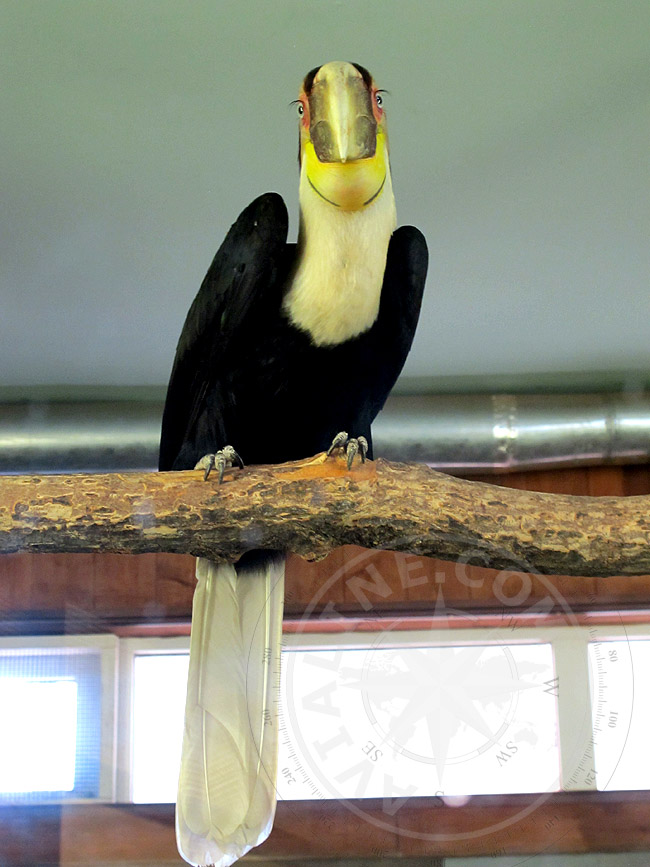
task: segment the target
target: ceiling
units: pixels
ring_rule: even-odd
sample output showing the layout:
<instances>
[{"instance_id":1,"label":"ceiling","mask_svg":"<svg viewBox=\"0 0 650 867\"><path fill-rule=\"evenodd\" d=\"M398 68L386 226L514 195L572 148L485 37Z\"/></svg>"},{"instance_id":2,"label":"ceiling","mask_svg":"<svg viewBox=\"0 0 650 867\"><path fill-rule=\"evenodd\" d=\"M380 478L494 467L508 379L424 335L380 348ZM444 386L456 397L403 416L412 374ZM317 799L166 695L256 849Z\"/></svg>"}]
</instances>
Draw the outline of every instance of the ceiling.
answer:
<instances>
[{"instance_id":1,"label":"ceiling","mask_svg":"<svg viewBox=\"0 0 650 867\"><path fill-rule=\"evenodd\" d=\"M273 0L195 0L189 5L170 0L0 0L0 187L0 385L75 384L122 386L165 383L186 310L225 231L253 196L274 188L288 201L295 237L297 184L295 108L288 107L306 70L332 58L363 62L385 89L399 221L417 224L428 238L431 260L425 304L407 375L444 377L650 369L650 146L650 2L597 0L430 0Z\"/></svg>"}]
</instances>

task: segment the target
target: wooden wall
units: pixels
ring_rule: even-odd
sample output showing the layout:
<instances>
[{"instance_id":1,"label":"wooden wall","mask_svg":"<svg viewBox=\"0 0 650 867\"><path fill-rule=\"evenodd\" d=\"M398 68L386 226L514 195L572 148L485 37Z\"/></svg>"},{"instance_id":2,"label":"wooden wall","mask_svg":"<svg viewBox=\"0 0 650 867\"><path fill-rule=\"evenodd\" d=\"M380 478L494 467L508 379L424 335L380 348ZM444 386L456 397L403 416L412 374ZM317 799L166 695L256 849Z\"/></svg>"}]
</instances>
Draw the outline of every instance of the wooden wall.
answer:
<instances>
[{"instance_id":1,"label":"wooden wall","mask_svg":"<svg viewBox=\"0 0 650 867\"><path fill-rule=\"evenodd\" d=\"M650 794L646 792L623 793L560 793L545 797L540 804L537 796L477 796L461 808L446 805L438 798L421 798L399 811L388 828L381 800L364 800L362 818L348 804L335 801L279 803L273 830L267 841L245 859L264 867L266 859L280 859L280 863L302 867L310 858L364 858L369 862L390 857L432 859L426 863L435 867L436 858L519 855L524 860L531 854L650 851ZM173 805L74 805L66 807L0 808L0 864L4 867L35 865L138 867L181 867L184 863L175 849Z\"/></svg>"}]
</instances>

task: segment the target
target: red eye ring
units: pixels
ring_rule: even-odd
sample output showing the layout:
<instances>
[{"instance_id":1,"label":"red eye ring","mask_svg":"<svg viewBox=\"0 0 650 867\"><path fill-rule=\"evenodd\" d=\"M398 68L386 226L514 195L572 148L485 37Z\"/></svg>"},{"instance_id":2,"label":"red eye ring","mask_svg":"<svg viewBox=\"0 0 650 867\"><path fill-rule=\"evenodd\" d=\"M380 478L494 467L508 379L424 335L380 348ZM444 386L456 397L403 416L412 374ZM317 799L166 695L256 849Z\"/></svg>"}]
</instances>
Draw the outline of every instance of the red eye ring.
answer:
<instances>
[{"instance_id":1,"label":"red eye ring","mask_svg":"<svg viewBox=\"0 0 650 867\"><path fill-rule=\"evenodd\" d=\"M377 122L380 122L383 116L383 99L382 95L385 91L378 89L374 89L372 93L372 103L373 113Z\"/></svg>"},{"instance_id":2,"label":"red eye ring","mask_svg":"<svg viewBox=\"0 0 650 867\"><path fill-rule=\"evenodd\" d=\"M302 94L298 99L292 101L289 105L295 106L301 125L307 128L309 125L309 108L307 100Z\"/></svg>"}]
</instances>

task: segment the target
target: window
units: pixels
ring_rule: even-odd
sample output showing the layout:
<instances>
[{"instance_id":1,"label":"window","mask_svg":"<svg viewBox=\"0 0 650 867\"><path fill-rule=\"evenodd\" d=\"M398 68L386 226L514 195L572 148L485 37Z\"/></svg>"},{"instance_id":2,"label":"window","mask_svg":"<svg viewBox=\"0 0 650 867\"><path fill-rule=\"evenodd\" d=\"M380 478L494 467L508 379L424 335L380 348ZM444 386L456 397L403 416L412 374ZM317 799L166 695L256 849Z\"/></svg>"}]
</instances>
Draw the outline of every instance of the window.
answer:
<instances>
[{"instance_id":1,"label":"window","mask_svg":"<svg viewBox=\"0 0 650 867\"><path fill-rule=\"evenodd\" d=\"M117 799L121 802L148 803L163 803L175 801L179 771L188 665L189 637L157 639L124 639L120 641L119 664L119 706L117 784Z\"/></svg>"},{"instance_id":2,"label":"window","mask_svg":"<svg viewBox=\"0 0 650 867\"><path fill-rule=\"evenodd\" d=\"M650 757L647 747L647 734L650 727L650 694L646 685L650 664L650 638L637 638L633 629L624 637L614 637L589 644L589 660L592 695L591 705L594 734L594 753L597 788L601 791L646 789L650 787Z\"/></svg>"},{"instance_id":3,"label":"window","mask_svg":"<svg viewBox=\"0 0 650 867\"><path fill-rule=\"evenodd\" d=\"M149 803L159 801L175 801L176 797L183 731L184 708L188 671L188 653L155 654L135 654L133 662L132 756L132 788L130 800L136 803Z\"/></svg>"},{"instance_id":4,"label":"window","mask_svg":"<svg viewBox=\"0 0 650 867\"><path fill-rule=\"evenodd\" d=\"M0 679L0 705L4 711L0 718L0 791L6 795L24 793L66 793L74 790L76 765L78 689L77 681L69 677L53 677L7 676Z\"/></svg>"},{"instance_id":5,"label":"window","mask_svg":"<svg viewBox=\"0 0 650 867\"><path fill-rule=\"evenodd\" d=\"M437 795L457 803L474 794L536 793L650 788L650 764L643 739L650 723L650 702L643 682L650 667L650 626L529 626L525 624L482 627L480 617L472 628L412 629L382 621L377 630L331 633L297 632L295 623L284 636L277 796L282 799L358 798L379 797L400 803L411 797ZM151 639L68 636L55 639L5 639L0 645L0 743L13 747L0 755L0 802L20 803L89 799L161 803L175 800L181 744L190 637Z\"/></svg>"},{"instance_id":6,"label":"window","mask_svg":"<svg viewBox=\"0 0 650 867\"><path fill-rule=\"evenodd\" d=\"M556 791L560 786L556 682L551 644L531 637L505 643L493 630L345 633L335 636L286 634L283 655L281 695L282 714L277 787L279 799L378 797L397 798L437 794L452 796L483 793ZM132 764L124 762L129 800L175 800L184 705L187 656L178 657L190 639L130 639L121 672L132 680ZM144 777L151 781L162 754L169 757L165 786L140 788L137 782L139 762ZM151 748L156 732L156 719L174 720L165 747ZM139 681L138 668L146 661L157 680ZM449 709L440 725L437 710L443 703ZM143 726L142 751L140 755L136 733Z\"/></svg>"},{"instance_id":7,"label":"window","mask_svg":"<svg viewBox=\"0 0 650 867\"><path fill-rule=\"evenodd\" d=\"M60 638L0 639L0 803L39 803L64 800L113 799L115 666L117 639L113 636L68 636Z\"/></svg>"},{"instance_id":8,"label":"window","mask_svg":"<svg viewBox=\"0 0 650 867\"><path fill-rule=\"evenodd\" d=\"M487 793L556 791L560 786L557 728L557 696L548 690L554 674L551 644L518 644L488 643L488 631L472 630L472 637L456 634L401 633L398 645L381 647L385 633L379 633L375 645L360 648L342 647L323 650L288 650L284 653L282 687L283 724L279 762L279 793L286 798L398 798L437 795L451 796Z\"/></svg>"}]
</instances>

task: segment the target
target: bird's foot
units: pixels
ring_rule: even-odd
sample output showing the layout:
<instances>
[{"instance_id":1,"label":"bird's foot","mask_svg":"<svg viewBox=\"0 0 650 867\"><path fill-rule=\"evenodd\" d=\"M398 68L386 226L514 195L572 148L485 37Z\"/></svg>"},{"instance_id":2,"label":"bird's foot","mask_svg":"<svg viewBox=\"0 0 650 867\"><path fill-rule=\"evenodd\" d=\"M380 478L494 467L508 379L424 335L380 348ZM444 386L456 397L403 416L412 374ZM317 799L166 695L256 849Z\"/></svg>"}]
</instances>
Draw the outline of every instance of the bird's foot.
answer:
<instances>
[{"instance_id":1,"label":"bird's foot","mask_svg":"<svg viewBox=\"0 0 650 867\"><path fill-rule=\"evenodd\" d=\"M235 465L242 469L244 466L242 459L232 446L226 445L221 449L214 453L204 455L195 465L195 469L204 469L204 480L207 480L212 470L216 469L218 473L218 483L222 483L225 470Z\"/></svg>"},{"instance_id":2,"label":"bird's foot","mask_svg":"<svg viewBox=\"0 0 650 867\"><path fill-rule=\"evenodd\" d=\"M360 454L362 463L365 463L368 450L368 444L367 440L363 435L357 438L349 437L347 432L342 431L335 436L329 448L326 453L328 457L337 449L345 449L348 470L350 470L356 454Z\"/></svg>"}]
</instances>

